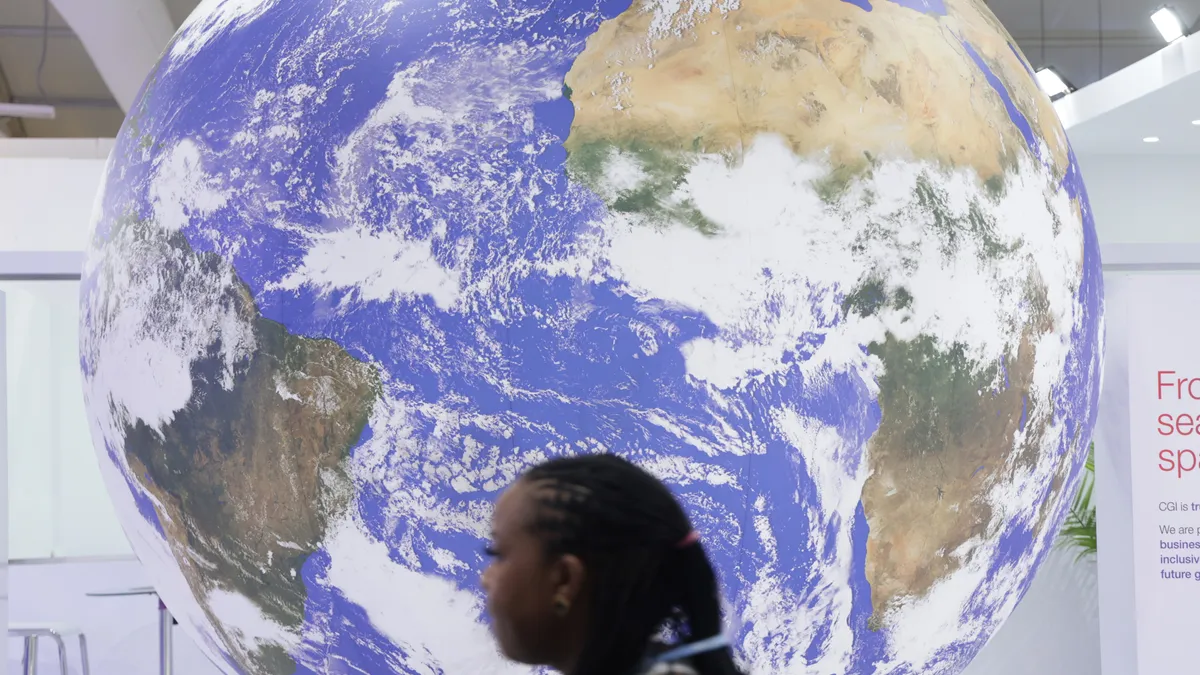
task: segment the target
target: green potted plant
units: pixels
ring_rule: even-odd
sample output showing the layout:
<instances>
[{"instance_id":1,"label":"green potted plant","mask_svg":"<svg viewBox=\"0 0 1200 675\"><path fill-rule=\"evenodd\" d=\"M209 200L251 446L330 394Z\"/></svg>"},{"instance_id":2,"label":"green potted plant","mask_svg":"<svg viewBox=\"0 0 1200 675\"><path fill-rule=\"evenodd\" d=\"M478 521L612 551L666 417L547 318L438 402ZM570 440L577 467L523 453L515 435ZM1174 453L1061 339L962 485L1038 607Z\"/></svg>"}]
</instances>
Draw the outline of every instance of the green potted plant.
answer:
<instances>
[{"instance_id":1,"label":"green potted plant","mask_svg":"<svg viewBox=\"0 0 1200 675\"><path fill-rule=\"evenodd\" d=\"M1093 499L1095 482L1094 443L1090 444L1081 480L1070 509L1058 536L1058 544L1064 548L1076 550L1076 561L1095 556L1097 548L1096 519L1096 511Z\"/></svg>"}]
</instances>

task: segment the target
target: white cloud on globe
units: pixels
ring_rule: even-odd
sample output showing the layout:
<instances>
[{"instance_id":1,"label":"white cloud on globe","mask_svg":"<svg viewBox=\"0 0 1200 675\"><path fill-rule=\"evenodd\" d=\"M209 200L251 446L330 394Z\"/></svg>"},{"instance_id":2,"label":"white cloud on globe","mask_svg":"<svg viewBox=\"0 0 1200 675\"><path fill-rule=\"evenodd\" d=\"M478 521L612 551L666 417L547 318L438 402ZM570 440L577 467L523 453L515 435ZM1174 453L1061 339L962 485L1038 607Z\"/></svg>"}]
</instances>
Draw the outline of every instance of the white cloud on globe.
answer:
<instances>
[{"instance_id":1,"label":"white cloud on globe","mask_svg":"<svg viewBox=\"0 0 1200 675\"><path fill-rule=\"evenodd\" d=\"M183 23L170 46L169 52L172 59L189 59L200 53L208 42L215 36L226 30L235 30L250 23L268 10L278 0L202 0Z\"/></svg>"},{"instance_id":2,"label":"white cloud on globe","mask_svg":"<svg viewBox=\"0 0 1200 675\"><path fill-rule=\"evenodd\" d=\"M207 592L205 599L211 612L220 618L222 624L234 639L238 641L242 652L249 654L268 646L282 646L292 650L300 646L300 636L267 617L259 607L242 594L219 588L215 588Z\"/></svg>"},{"instance_id":3,"label":"white cloud on globe","mask_svg":"<svg viewBox=\"0 0 1200 675\"><path fill-rule=\"evenodd\" d=\"M461 292L459 274L443 266L434 255L431 241L407 239L402 228L380 232L372 232L362 228L338 230L315 236L300 265L279 281L268 285L268 290L294 291L306 286L323 295L338 291L348 291L348 297L361 302L381 301L416 296L428 296L443 310L451 310L458 301Z\"/></svg>"},{"instance_id":4,"label":"white cloud on globe","mask_svg":"<svg viewBox=\"0 0 1200 675\"><path fill-rule=\"evenodd\" d=\"M419 673L477 673L481 675L527 675L529 669L500 659L488 627L482 622L483 604L475 592L457 587L453 581L421 573L394 562L386 545L365 532L363 523L347 518L333 525L325 545L331 559L327 582L364 609L377 629L402 649L388 654L397 671L407 668ZM318 661L311 664L320 672L325 664Z\"/></svg>"},{"instance_id":5,"label":"white cloud on globe","mask_svg":"<svg viewBox=\"0 0 1200 675\"><path fill-rule=\"evenodd\" d=\"M180 230L188 224L190 218L211 213L226 205L231 191L219 189L217 180L206 172L203 165L201 149L197 142L189 139L178 143L156 163L155 174L152 180L150 192L156 225L173 232Z\"/></svg>"}]
</instances>

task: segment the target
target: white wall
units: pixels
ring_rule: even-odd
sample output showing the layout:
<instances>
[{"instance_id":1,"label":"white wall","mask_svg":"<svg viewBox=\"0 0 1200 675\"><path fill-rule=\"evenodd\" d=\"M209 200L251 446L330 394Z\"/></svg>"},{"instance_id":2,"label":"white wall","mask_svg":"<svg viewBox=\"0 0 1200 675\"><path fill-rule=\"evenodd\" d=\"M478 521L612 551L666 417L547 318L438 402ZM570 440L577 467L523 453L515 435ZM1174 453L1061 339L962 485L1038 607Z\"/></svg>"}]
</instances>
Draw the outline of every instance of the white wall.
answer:
<instances>
[{"instance_id":1,"label":"white wall","mask_svg":"<svg viewBox=\"0 0 1200 675\"><path fill-rule=\"evenodd\" d=\"M6 388L0 384L0 465L4 472L0 479L0 615L8 617L8 548L7 544L8 532L8 502L7 479L8 466L6 421L7 417L7 399ZM6 382L5 311L5 294L0 290L0 383ZM7 640L0 650L0 658L7 664Z\"/></svg>"},{"instance_id":2,"label":"white wall","mask_svg":"<svg viewBox=\"0 0 1200 675\"><path fill-rule=\"evenodd\" d=\"M1101 244L1151 243L1158 244L1200 243L1200 214L1196 207L1197 190L1200 185L1200 156L1094 155L1078 157L1095 218Z\"/></svg>"},{"instance_id":3,"label":"white wall","mask_svg":"<svg viewBox=\"0 0 1200 675\"><path fill-rule=\"evenodd\" d=\"M84 249L95 194L100 183L107 157L114 143L112 139L22 139L2 138L0 142L0 228L0 251L80 251Z\"/></svg>"},{"instance_id":4,"label":"white wall","mask_svg":"<svg viewBox=\"0 0 1200 675\"><path fill-rule=\"evenodd\" d=\"M92 208L92 202L102 175L105 162L104 158L88 158L72 159L6 156L2 146L15 143L18 139L0 139L0 222L0 251L80 251L84 249Z\"/></svg>"}]
</instances>

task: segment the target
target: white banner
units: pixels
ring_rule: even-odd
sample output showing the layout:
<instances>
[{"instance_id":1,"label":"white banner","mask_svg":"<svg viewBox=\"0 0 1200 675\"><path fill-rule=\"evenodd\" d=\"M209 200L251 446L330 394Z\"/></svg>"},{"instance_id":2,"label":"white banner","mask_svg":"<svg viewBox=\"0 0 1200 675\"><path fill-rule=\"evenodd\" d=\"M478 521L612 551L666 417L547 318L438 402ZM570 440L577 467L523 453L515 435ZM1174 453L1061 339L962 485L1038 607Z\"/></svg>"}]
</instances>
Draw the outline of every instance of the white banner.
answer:
<instances>
[{"instance_id":1,"label":"white banner","mask_svg":"<svg viewBox=\"0 0 1200 675\"><path fill-rule=\"evenodd\" d=\"M1129 400L1133 533L1138 675L1194 675L1198 672L1196 649L1200 613L1200 314L1195 307L1200 295L1200 275L1148 275L1130 279L1129 342ZM1100 542L1100 546L1122 546L1122 542ZM1100 414L1121 414L1118 410Z\"/></svg>"}]
</instances>

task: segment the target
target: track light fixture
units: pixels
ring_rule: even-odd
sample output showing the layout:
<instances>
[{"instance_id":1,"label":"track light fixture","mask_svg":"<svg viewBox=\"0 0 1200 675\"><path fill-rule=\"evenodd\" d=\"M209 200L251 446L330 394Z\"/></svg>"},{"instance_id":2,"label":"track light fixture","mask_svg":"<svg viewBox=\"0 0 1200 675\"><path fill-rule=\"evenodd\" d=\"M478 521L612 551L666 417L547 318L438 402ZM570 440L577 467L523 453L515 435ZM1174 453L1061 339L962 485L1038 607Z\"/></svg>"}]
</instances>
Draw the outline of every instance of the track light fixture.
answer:
<instances>
[{"instance_id":1,"label":"track light fixture","mask_svg":"<svg viewBox=\"0 0 1200 675\"><path fill-rule=\"evenodd\" d=\"M1048 66L1043 66L1036 70L1035 77L1040 88L1054 101L1059 99L1076 90L1066 79L1053 68Z\"/></svg>"},{"instance_id":2,"label":"track light fixture","mask_svg":"<svg viewBox=\"0 0 1200 675\"><path fill-rule=\"evenodd\" d=\"M1163 6L1156 10L1151 16L1151 20L1166 43L1171 43L1187 35L1187 31L1183 22L1176 11L1169 6Z\"/></svg>"}]
</instances>

